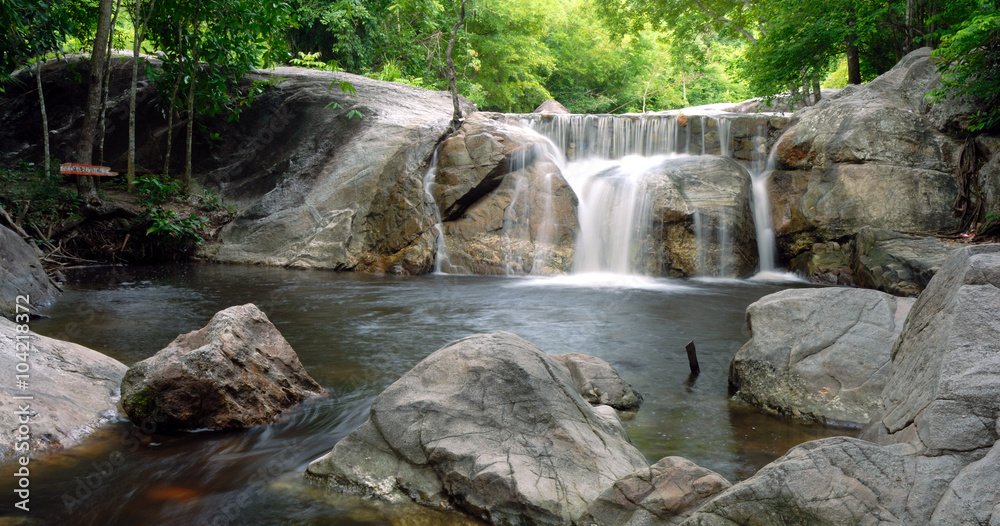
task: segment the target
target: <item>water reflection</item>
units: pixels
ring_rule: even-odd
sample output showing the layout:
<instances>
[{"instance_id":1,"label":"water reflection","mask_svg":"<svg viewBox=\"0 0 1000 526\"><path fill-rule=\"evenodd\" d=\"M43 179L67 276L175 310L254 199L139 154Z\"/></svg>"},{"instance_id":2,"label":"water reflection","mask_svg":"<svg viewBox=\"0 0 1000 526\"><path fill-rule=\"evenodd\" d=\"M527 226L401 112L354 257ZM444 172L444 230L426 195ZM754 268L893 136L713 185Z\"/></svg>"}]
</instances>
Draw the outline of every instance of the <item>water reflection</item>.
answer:
<instances>
[{"instance_id":1,"label":"water reflection","mask_svg":"<svg viewBox=\"0 0 1000 526\"><path fill-rule=\"evenodd\" d=\"M83 447L34 463L31 516L47 522L70 520L74 524L156 523L161 524L417 524L464 523L464 518L371 503L327 493L305 485L300 477L306 465L363 422L374 397L428 354L457 338L501 329L519 334L551 354L582 352L609 360L646 398L642 409L626 423L634 444L652 461L668 455L682 455L733 480L743 479L799 442L844 432L790 422L731 404L727 399L728 360L747 339L743 331L745 306L764 295L796 284L768 281L656 281L646 286L589 286L570 282L441 275L409 278L213 265L86 269L71 276L74 284L33 328L41 334L82 343L130 364L152 355L179 334L203 327L215 312L232 305L254 302L269 316L300 356L309 373L331 393L288 414L274 426L238 432L163 434L122 423L105 430ZM685 345L693 340L696 344L702 373L690 382ZM0 491L11 495L8 476Z\"/></svg>"}]
</instances>

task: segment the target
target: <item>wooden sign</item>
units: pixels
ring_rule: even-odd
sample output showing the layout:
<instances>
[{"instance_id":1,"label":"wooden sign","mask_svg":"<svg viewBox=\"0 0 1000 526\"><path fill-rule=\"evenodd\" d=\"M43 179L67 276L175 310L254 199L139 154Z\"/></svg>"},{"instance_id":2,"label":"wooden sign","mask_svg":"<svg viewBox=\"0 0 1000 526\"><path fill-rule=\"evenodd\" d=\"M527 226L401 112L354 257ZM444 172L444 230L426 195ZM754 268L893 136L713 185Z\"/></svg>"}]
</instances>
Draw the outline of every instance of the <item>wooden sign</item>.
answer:
<instances>
[{"instance_id":1,"label":"wooden sign","mask_svg":"<svg viewBox=\"0 0 1000 526\"><path fill-rule=\"evenodd\" d=\"M68 163L60 164L60 173L63 174L84 175L97 176L114 176L119 174L116 172L112 172L110 167L81 164Z\"/></svg>"}]
</instances>

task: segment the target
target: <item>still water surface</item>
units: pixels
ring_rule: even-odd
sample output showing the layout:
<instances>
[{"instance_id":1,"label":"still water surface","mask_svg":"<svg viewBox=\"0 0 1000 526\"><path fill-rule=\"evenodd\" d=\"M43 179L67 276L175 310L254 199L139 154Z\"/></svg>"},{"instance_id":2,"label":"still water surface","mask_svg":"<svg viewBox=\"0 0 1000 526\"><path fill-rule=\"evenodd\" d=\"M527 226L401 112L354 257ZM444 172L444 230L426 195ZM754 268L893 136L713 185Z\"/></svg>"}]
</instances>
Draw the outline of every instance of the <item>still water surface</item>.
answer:
<instances>
[{"instance_id":1,"label":"still water surface","mask_svg":"<svg viewBox=\"0 0 1000 526\"><path fill-rule=\"evenodd\" d=\"M608 360L646 398L640 411L625 424L632 441L652 462L667 455L681 455L734 481L744 479L794 445L810 439L847 433L772 417L731 403L727 398L728 362L747 338L744 319L745 306L765 295L800 283L739 280L655 280L613 284L602 280L505 278L442 275L405 278L268 268L195 264L183 266L84 269L71 275L72 285L32 328L42 334L87 345L129 365L154 354L179 334L203 327L215 312L227 307L252 302L261 307L294 348L308 371L331 395L288 412L275 426L237 432L143 433L122 421L70 452L33 463L31 516L45 523L80 524L435 524L462 520L418 509L386 507L326 494L301 482L305 467L363 422L374 397L423 358L454 339L502 329L522 336L552 355L578 351ZM694 340L703 372L690 379L684 346ZM0 492L10 495L9 477L5 477Z\"/></svg>"}]
</instances>

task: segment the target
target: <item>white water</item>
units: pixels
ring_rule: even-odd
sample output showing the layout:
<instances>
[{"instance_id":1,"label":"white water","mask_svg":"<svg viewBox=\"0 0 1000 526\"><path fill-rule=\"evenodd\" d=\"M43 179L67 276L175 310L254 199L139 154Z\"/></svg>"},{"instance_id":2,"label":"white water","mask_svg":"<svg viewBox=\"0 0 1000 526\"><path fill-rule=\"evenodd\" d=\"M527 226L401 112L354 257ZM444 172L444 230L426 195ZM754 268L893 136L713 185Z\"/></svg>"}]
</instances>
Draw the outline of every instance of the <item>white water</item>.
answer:
<instances>
[{"instance_id":1,"label":"white water","mask_svg":"<svg viewBox=\"0 0 1000 526\"><path fill-rule=\"evenodd\" d=\"M690 117L682 134L676 115L574 115L541 117L532 115L518 117L519 123L549 139L545 155L554 162L579 199L578 215L580 228L573 267L574 274L609 274L636 276L642 274L643 239L648 232L650 203L645 190L644 174L670 157L713 154L733 157L732 117L721 115ZM504 269L508 275L545 273L555 241L552 194L552 173L531 181L528 173L522 173L514 183L512 201L506 210L502 229ZM735 242L731 216L725 212L710 215L698 210L693 216L698 264L697 277L731 277L735 275ZM766 122L752 139L755 149L748 171L753 181L752 202L759 255L761 276L776 275L776 250L766 185L774 168L774 156L766 157L763 153L766 137ZM438 207L434 206L437 215L435 272L453 271L447 263L447 253ZM433 205L432 185L435 176L432 168L424 179L425 192ZM518 248L532 242L531 265L523 261L524 255ZM714 126L719 143L717 148L706 140ZM700 123L701 138L691 131L694 123ZM532 213L531 206L541 206L543 210ZM537 221L541 224L529 225L531 218Z\"/></svg>"},{"instance_id":2,"label":"white water","mask_svg":"<svg viewBox=\"0 0 1000 526\"><path fill-rule=\"evenodd\" d=\"M432 191L437 171L437 167L438 151L435 149L428 169L423 178L423 186L426 200L433 211L436 221L433 228L436 236L435 243L434 274L442 274L444 262L448 262L447 249L445 242L444 229L441 214ZM449 268L452 266L448 263Z\"/></svg>"}]
</instances>

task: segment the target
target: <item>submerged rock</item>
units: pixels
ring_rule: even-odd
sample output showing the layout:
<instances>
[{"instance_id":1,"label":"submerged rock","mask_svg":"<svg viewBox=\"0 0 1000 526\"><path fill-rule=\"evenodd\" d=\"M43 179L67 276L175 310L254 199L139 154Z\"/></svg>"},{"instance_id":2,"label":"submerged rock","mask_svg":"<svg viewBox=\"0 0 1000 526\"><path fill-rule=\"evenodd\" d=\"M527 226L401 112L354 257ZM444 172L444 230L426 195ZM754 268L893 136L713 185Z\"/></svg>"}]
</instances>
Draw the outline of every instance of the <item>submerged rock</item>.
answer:
<instances>
[{"instance_id":1,"label":"submerged rock","mask_svg":"<svg viewBox=\"0 0 1000 526\"><path fill-rule=\"evenodd\" d=\"M648 465L643 455L630 444L619 421L601 416L578 394L571 378L558 361L522 338L509 333L499 332L460 339L431 354L375 398L368 421L307 468L306 479L339 490L390 500L412 500L432 507L455 508L496 524L568 524L578 520L597 497L619 479Z\"/></svg>"},{"instance_id":2,"label":"submerged rock","mask_svg":"<svg viewBox=\"0 0 1000 526\"><path fill-rule=\"evenodd\" d=\"M717 494L732 485L720 475L681 457L665 457L656 463L620 479L591 505L577 524L589 526L667 526L680 524L683 520Z\"/></svg>"},{"instance_id":3,"label":"submerged rock","mask_svg":"<svg viewBox=\"0 0 1000 526\"><path fill-rule=\"evenodd\" d=\"M891 351L914 300L897 298L879 291L840 288L790 289L766 296L747 307L747 326L752 338L735 355L730 366L730 388L738 399L772 412L810 419L860 425L867 424L878 407L880 395L891 371Z\"/></svg>"},{"instance_id":4,"label":"submerged rock","mask_svg":"<svg viewBox=\"0 0 1000 526\"><path fill-rule=\"evenodd\" d=\"M58 290L47 275L39 259L36 249L11 230L0 224L0 315L10 315L26 312L18 309L18 305L29 307L31 313L37 312L37 307L48 302L58 294ZM18 296L24 296L26 301L17 301Z\"/></svg>"},{"instance_id":5,"label":"submerged rock","mask_svg":"<svg viewBox=\"0 0 1000 526\"><path fill-rule=\"evenodd\" d=\"M642 395L623 379L611 364L599 358L579 353L570 353L554 357L564 366L581 396L590 403L596 405L607 405L622 411L633 411L638 409L642 401Z\"/></svg>"},{"instance_id":6,"label":"submerged rock","mask_svg":"<svg viewBox=\"0 0 1000 526\"><path fill-rule=\"evenodd\" d=\"M85 437L104 424L116 419L120 384L126 369L125 365L94 350L72 343L50 338L31 332L19 332L16 324L0 317L0 367L9 374L11 380L4 383L3 396L0 402L0 460L27 454L33 456L43 451L63 449L79 444ZM15 388L14 378L19 364L26 362L29 368L27 383L23 389ZM16 438L22 425L26 425L30 431L26 443ZM23 395L32 396L31 400L18 400L13 397ZM19 444L27 444L29 449L14 449ZM18 355L25 351L24 360Z\"/></svg>"},{"instance_id":7,"label":"submerged rock","mask_svg":"<svg viewBox=\"0 0 1000 526\"><path fill-rule=\"evenodd\" d=\"M312 396L325 392L307 373L292 348L263 313L252 304L228 308L216 314L204 328L179 336L165 348L154 355L129 367L122 382L122 406L132 421L138 424L152 423L158 430L227 429L269 424L280 412Z\"/></svg>"}]
</instances>

